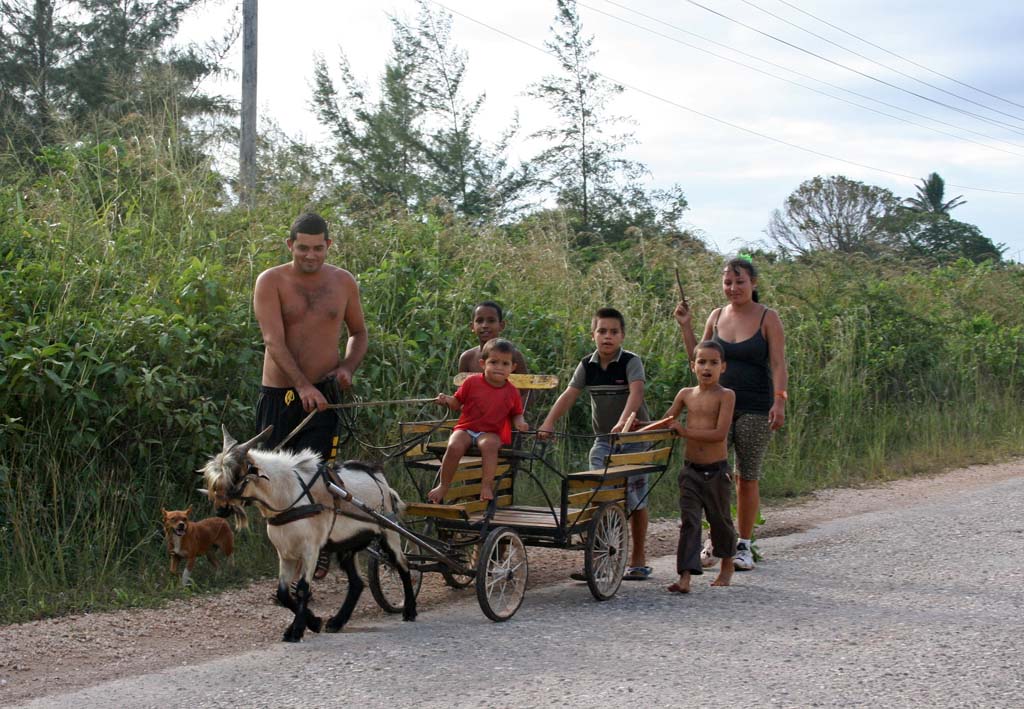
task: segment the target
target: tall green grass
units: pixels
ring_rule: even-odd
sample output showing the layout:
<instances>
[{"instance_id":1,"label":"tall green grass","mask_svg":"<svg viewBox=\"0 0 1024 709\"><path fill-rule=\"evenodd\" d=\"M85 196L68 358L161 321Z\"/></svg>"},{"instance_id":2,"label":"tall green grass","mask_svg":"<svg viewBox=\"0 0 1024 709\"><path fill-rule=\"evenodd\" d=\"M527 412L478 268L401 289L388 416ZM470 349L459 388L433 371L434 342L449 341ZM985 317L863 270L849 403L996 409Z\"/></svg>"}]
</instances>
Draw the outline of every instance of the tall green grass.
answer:
<instances>
[{"instance_id":1,"label":"tall green grass","mask_svg":"<svg viewBox=\"0 0 1024 709\"><path fill-rule=\"evenodd\" d=\"M210 166L162 141L126 138L50 150L34 167L7 162L0 190L0 277L0 572L0 622L157 600L182 593L167 576L159 509L193 506L199 516L210 514L193 471L219 447L222 421L239 437L251 433L262 355L260 335L251 311L251 288L258 272L287 258L283 240L294 214L309 206L326 214L334 229L330 260L359 276L371 343L353 394L369 400L419 398L450 390L457 354L474 343L469 328L472 304L495 298L507 308L508 336L522 348L533 371L559 374L564 385L580 357L590 351L589 318L596 306L613 305L627 314L626 346L644 358L652 415L664 412L678 388L693 383L671 313L676 298L674 271L678 267L700 322L720 303L721 256L647 239L642 251L628 249L582 265L571 248L572 236L557 215L537 216L511 228L469 226L444 211L411 216L389 207L368 208L349 196L290 189L263 195L251 212L228 205L225 186ZM774 437L762 490L769 496L795 496L819 487L874 480L1023 451L1021 362L1024 355L1024 274L1019 267L960 264L927 271L905 264L822 258L802 263L760 264L762 300L779 310L786 328L791 380L787 425ZM214 588L273 571L272 553L259 531L239 537L238 562L223 573L198 572L198 588ZM398 420L437 417L441 410L431 406L361 409L353 417L360 441L376 446L396 443ZM675 485L662 483L652 498L654 514L675 515ZM584 434L589 428L589 407L581 402L566 419L566 432ZM562 470L584 465L586 444L578 443L557 453ZM372 458L385 454L352 441L344 454ZM536 424L543 413L536 398L529 420ZM392 463L388 475L407 491Z\"/></svg>"}]
</instances>

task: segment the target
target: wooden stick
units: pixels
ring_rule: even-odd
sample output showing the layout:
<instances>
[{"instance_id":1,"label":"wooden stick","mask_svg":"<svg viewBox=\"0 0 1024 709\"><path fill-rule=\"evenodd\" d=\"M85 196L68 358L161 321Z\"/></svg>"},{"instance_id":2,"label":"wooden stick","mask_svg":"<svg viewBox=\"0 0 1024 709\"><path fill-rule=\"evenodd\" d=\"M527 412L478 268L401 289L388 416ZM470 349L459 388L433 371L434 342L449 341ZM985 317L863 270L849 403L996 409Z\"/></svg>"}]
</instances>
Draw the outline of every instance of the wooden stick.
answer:
<instances>
[{"instance_id":1,"label":"wooden stick","mask_svg":"<svg viewBox=\"0 0 1024 709\"><path fill-rule=\"evenodd\" d=\"M301 431L310 420L319 412L314 408L289 434L272 450L276 451L282 449L284 445L292 439L297 433Z\"/></svg>"},{"instance_id":2,"label":"wooden stick","mask_svg":"<svg viewBox=\"0 0 1024 709\"><path fill-rule=\"evenodd\" d=\"M435 402L437 398L431 398L427 399L410 399L379 401L367 401L331 404L327 405L327 410L388 405L395 404L422 404ZM306 425L319 411L314 408L289 434L274 450L279 450L299 432L303 429Z\"/></svg>"},{"instance_id":3,"label":"wooden stick","mask_svg":"<svg viewBox=\"0 0 1024 709\"><path fill-rule=\"evenodd\" d=\"M683 303L687 303L687 301L681 280L678 268L675 268L675 277L681 300Z\"/></svg>"},{"instance_id":4,"label":"wooden stick","mask_svg":"<svg viewBox=\"0 0 1024 709\"><path fill-rule=\"evenodd\" d=\"M669 425L674 419L674 417L666 417L650 423L638 430L642 432L653 430L660 430L664 429L668 430Z\"/></svg>"},{"instance_id":5,"label":"wooden stick","mask_svg":"<svg viewBox=\"0 0 1024 709\"><path fill-rule=\"evenodd\" d=\"M630 432L635 421L636 417L636 413L634 410L627 419L623 428L623 432Z\"/></svg>"},{"instance_id":6,"label":"wooden stick","mask_svg":"<svg viewBox=\"0 0 1024 709\"><path fill-rule=\"evenodd\" d=\"M328 404L327 409L341 409L378 406L397 404L423 404L436 402L436 397L424 399L408 399L375 401L364 401L333 404Z\"/></svg>"}]
</instances>

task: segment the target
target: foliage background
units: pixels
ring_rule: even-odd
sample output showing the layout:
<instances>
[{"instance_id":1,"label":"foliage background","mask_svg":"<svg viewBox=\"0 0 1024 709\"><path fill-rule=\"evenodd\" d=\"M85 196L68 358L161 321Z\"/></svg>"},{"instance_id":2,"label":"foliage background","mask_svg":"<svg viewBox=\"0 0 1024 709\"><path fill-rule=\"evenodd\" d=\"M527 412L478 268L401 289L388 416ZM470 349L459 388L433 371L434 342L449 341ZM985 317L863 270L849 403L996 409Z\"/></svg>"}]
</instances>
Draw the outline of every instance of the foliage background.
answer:
<instances>
[{"instance_id":1,"label":"foliage background","mask_svg":"<svg viewBox=\"0 0 1024 709\"><path fill-rule=\"evenodd\" d=\"M230 103L203 91L203 78L220 74L237 25L206 46L169 47L182 16L203 4L192 0L0 0L0 520L0 622L146 602L184 593L167 574L159 509L193 506L197 517L209 514L193 471L219 446L222 422L238 437L251 433L263 348L249 302L257 273L286 259L283 237L297 212L314 208L333 224L331 260L358 275L372 342L354 393L365 399L425 398L448 390L458 353L473 344L468 325L472 304L489 297L506 305L510 337L522 347L533 371L567 376L590 347L588 325L594 308L614 304L628 317L627 343L647 364L649 408L659 414L690 377L672 313L677 267L700 319L719 303L722 255L711 253L682 220L688 202L681 186L651 191L641 179L645 167L622 159L631 137L601 99L616 92L588 66L596 51L570 0L556 0L551 48L563 58L561 75L541 77L532 95L552 108L553 124L533 137L549 141L534 158L512 159L505 150L518 128L514 116L503 136L479 136L474 121L485 97L466 95L461 79L469 58L451 41L451 18L424 1L415 21L394 20L393 48L375 87L362 85L343 60L336 77L319 61L310 108L332 132L331 145L304 145L271 128L259 136L257 189L241 200L231 179L216 167L238 142ZM953 220L940 176L931 174L911 200L837 175L805 180L768 225L776 250L755 252L763 300L779 310L787 330L791 379L788 421L770 449L764 494L785 496L1020 452L1024 447L1020 364L1024 347L1024 271L974 226ZM431 406L360 410L346 455L374 458L397 439L397 421L437 416ZM236 565L220 574L198 568L196 590L212 589L273 572L273 554L260 532L240 537ZM576 439L559 449L563 471L583 465L586 444ZM651 499L655 514L674 515L673 485L662 484ZM566 419L568 433L586 434L590 416L582 403ZM412 488L393 464L390 479L408 496ZM530 420L536 423L546 402L534 400Z\"/></svg>"},{"instance_id":2,"label":"foliage background","mask_svg":"<svg viewBox=\"0 0 1024 709\"><path fill-rule=\"evenodd\" d=\"M249 300L256 273L285 259L283 239L298 204L306 201L336 225L330 260L359 274L372 345L358 377L357 394L367 399L426 397L448 390L458 352L472 344L468 324L472 303L493 297L507 306L508 335L522 347L533 370L567 375L588 348L589 315L597 305L614 304L628 315L627 345L646 361L651 410L661 411L690 379L671 312L676 296L673 271L678 268L700 319L719 303L720 255L658 239L580 259L565 221L549 212L509 227L473 226L442 207L416 214L277 190L264 194L251 212L227 205L222 180L204 162L181 158L169 142L127 137L46 150L33 165L7 160L0 196L0 275L3 285L0 321L0 581L5 589L0 619L11 620L148 600L179 592L167 578L158 511L192 505L199 517L211 511L196 491L193 472L219 445L222 421L238 436L250 433L263 349ZM1021 367L1024 344L1024 272L1019 266L961 261L942 267L820 254L802 261L761 262L761 297L779 311L787 329L792 388L787 423L771 449L764 494L786 496L1022 450ZM200 587L236 582L274 569L261 534L246 536L233 572L199 576ZM395 442L397 420L437 413L430 410L370 409L356 419L361 437L376 444ZM673 514L672 485L662 485L654 499L655 514ZM574 409L567 430L587 431L586 405Z\"/></svg>"}]
</instances>

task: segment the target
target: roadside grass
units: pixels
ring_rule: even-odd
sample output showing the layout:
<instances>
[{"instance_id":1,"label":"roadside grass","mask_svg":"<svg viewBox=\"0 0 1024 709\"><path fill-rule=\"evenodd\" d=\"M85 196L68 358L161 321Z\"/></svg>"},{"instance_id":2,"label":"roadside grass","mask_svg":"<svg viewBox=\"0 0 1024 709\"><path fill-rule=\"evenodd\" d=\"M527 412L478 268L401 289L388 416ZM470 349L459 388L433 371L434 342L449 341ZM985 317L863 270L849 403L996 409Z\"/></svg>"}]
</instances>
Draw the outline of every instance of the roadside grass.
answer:
<instances>
[{"instance_id":1,"label":"roadside grass","mask_svg":"<svg viewBox=\"0 0 1024 709\"><path fill-rule=\"evenodd\" d=\"M128 135L99 143L87 139L47 151L32 165L13 164L1 153L0 229L0 450L0 623L161 601L179 592L167 578L159 510L193 507L196 518L212 512L196 492L195 469L220 446L222 423L240 438L250 432L264 348L250 305L255 275L287 257L282 238L300 205L321 211L332 225L331 261L358 275L371 342L352 395L371 400L418 398L449 392L457 353L475 344L468 327L473 303L495 298L506 307L507 336L521 347L533 372L558 375L563 388L580 358L592 351L589 322L594 308L613 304L627 315L626 347L640 355L647 370L646 399L653 417L665 411L679 387L693 383L672 314L677 268L696 313L695 330L721 301L721 256L668 240L647 240L641 253L625 244L583 264L565 220L555 213L511 227L472 224L442 213L410 214L392 207L357 206L346 196L267 192L252 211L229 206L227 181L201 161L180 153L172 142ZM928 268L876 259L820 256L799 261L760 264L762 300L778 310L786 327L790 402L786 425L774 438L761 491L765 497L794 497L818 488L860 484L1024 452L1024 267L963 262ZM359 411L347 455L378 460L397 439L397 421L437 417L437 406L412 411L398 407ZM195 593L275 573L276 564L264 534L240 534L237 564L221 573L198 572ZM677 508L674 471L653 490L653 515L674 518ZM583 469L587 444L576 439L553 456L562 472ZM590 430L589 406L581 401L564 419L565 432L583 436ZM538 402L526 416L536 426L549 403ZM415 497L406 482L395 482L405 497ZM404 473L391 466L390 480L402 481Z\"/></svg>"}]
</instances>

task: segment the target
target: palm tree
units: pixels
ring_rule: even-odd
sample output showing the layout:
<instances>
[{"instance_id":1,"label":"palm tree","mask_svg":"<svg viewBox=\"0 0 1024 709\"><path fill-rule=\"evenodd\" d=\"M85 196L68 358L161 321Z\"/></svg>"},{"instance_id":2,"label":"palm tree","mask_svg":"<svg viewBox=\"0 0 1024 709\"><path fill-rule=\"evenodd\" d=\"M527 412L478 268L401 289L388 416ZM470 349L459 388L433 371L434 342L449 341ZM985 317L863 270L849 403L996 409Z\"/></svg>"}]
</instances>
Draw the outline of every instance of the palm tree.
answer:
<instances>
[{"instance_id":1,"label":"palm tree","mask_svg":"<svg viewBox=\"0 0 1024 709\"><path fill-rule=\"evenodd\" d=\"M943 202L945 181L937 173L933 172L917 186L917 196L903 200L905 206L912 211L924 213L931 213L947 215L952 209L966 203L961 194L947 202Z\"/></svg>"}]
</instances>

